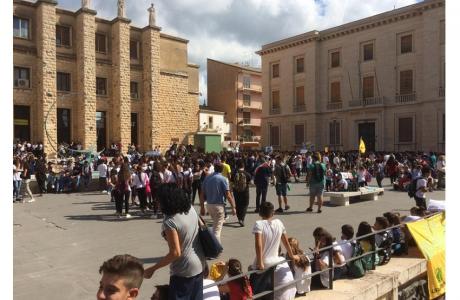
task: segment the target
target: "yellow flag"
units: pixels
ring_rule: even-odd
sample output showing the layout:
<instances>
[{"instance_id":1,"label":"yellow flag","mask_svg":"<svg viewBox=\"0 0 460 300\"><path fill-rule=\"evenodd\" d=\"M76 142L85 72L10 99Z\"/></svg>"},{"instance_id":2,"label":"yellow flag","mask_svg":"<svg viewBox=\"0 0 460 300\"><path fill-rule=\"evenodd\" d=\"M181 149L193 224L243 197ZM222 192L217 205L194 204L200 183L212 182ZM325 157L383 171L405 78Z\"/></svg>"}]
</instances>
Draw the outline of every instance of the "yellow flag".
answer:
<instances>
[{"instance_id":1,"label":"yellow flag","mask_svg":"<svg viewBox=\"0 0 460 300\"><path fill-rule=\"evenodd\" d=\"M419 249L427 260L427 272L429 292L430 299L437 298L445 293L446 276L445 271L445 213L441 213L428 218L409 223L406 224L415 241Z\"/></svg>"},{"instance_id":2,"label":"yellow flag","mask_svg":"<svg viewBox=\"0 0 460 300\"><path fill-rule=\"evenodd\" d=\"M363 137L360 137L359 150L360 153L363 154L367 151L366 150L365 144L362 138Z\"/></svg>"}]
</instances>

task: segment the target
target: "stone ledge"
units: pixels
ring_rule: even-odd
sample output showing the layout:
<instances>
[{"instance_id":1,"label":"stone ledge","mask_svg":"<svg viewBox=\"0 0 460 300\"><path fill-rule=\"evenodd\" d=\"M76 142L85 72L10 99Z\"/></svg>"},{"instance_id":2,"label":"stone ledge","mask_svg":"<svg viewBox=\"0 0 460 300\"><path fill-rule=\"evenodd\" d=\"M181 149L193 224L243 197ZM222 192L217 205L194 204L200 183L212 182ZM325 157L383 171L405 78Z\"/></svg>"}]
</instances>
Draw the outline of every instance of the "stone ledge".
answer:
<instances>
[{"instance_id":1,"label":"stone ledge","mask_svg":"<svg viewBox=\"0 0 460 300\"><path fill-rule=\"evenodd\" d=\"M334 290L316 290L312 291L305 296L296 299L312 299L319 300L325 299L344 300L365 300L376 299L387 296L388 299L392 299L393 291L398 290L398 287L406 283L412 279L426 272L426 260L422 258L404 257L393 257L387 265L381 266L377 266L376 270L368 272L363 278L355 279L341 279L334 282Z\"/></svg>"}]
</instances>

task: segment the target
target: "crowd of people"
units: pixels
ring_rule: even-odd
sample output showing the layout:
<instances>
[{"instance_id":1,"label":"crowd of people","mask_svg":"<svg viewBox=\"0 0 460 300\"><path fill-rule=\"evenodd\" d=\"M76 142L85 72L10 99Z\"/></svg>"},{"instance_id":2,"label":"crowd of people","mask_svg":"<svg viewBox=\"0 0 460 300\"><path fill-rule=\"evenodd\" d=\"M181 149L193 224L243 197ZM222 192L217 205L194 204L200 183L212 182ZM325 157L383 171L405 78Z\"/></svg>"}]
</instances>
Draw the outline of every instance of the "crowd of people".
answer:
<instances>
[{"instance_id":1,"label":"crowd of people","mask_svg":"<svg viewBox=\"0 0 460 300\"><path fill-rule=\"evenodd\" d=\"M133 205L140 210L137 214L143 217L163 219L162 235L167 242L169 251L157 264L141 270L135 258L124 257L108 262L101 267L102 279L97 298L111 292L105 277L118 272L127 272L129 279L124 290L132 298L136 298L143 277L150 279L157 270L169 265L171 276L168 286L159 286L154 296L164 300L167 293L171 299L248 299L267 288L270 281L266 275L253 275L203 289L224 276L237 276L246 272L238 259L215 263L208 267L198 237L198 215L209 215L212 221L212 232L222 244L221 232L228 213L235 215L241 227L245 226L245 218L249 204L249 189L253 184L256 190L255 211L261 218L251 227L254 238L254 263L248 269L259 270L274 269L274 286L298 280L296 284L275 292L275 299L291 299L317 288L328 288L330 280L359 276L354 265L346 262L353 256L380 248L373 260L377 265L387 263L392 255L404 255L410 242L410 234L400 228L386 229L402 222L408 222L424 216L427 210L426 193L435 189L444 189L445 156L434 153L370 153L362 156L357 152L282 152L266 153L257 151L209 153L199 152L191 146L173 144L163 155L159 148L142 155L132 146L126 155L120 154L118 148L112 157L102 153L94 159L77 152L62 160L49 160L39 144L19 143L14 146L13 160L13 201L36 201L30 188L31 176L35 176L40 194L82 191L89 189L94 173L98 173L98 190L115 203L115 213L118 218L131 218ZM275 216L289 210L288 192L292 182L305 182L309 189L310 202L305 211L311 213L316 199L318 213L322 213L323 195L324 191L351 191L366 187L374 177L379 187L388 177L395 190L401 189L399 182L410 179L403 187L416 202L411 214L402 220L399 215L389 212L376 218L373 226L364 221L359 224L356 233L351 225L343 224L339 241L320 226L314 230L315 245L308 252L301 248L302 240L288 236L284 223ZM304 277L317 271L329 268L329 251L321 248L332 246L334 273L331 279L327 271L309 278ZM270 184L274 186L277 199L277 208L266 199ZM367 270L370 265L369 254L362 262ZM358 239L374 231L383 231L375 235ZM130 267L138 271L118 271ZM195 211L194 204L199 206L199 213ZM281 243L286 253L281 253Z\"/></svg>"}]
</instances>

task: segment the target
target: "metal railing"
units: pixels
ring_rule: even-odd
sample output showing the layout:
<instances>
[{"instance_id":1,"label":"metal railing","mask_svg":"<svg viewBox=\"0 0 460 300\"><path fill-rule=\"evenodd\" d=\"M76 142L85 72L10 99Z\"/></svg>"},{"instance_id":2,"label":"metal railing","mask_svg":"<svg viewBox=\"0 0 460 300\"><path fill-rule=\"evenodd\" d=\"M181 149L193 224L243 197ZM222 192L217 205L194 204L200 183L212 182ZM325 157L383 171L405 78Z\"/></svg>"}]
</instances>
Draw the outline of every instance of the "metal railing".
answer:
<instances>
[{"instance_id":1,"label":"metal railing","mask_svg":"<svg viewBox=\"0 0 460 300\"><path fill-rule=\"evenodd\" d=\"M301 112L306 111L306 106L304 105L296 105L293 107L293 111L296 112Z\"/></svg>"},{"instance_id":2,"label":"metal railing","mask_svg":"<svg viewBox=\"0 0 460 300\"><path fill-rule=\"evenodd\" d=\"M395 102L398 103L406 103L415 102L416 100L416 93L412 93L410 94L396 95L395 98Z\"/></svg>"},{"instance_id":3,"label":"metal railing","mask_svg":"<svg viewBox=\"0 0 460 300\"><path fill-rule=\"evenodd\" d=\"M281 109L279 108L271 108L269 112L270 115L274 115L279 114L281 113Z\"/></svg>"},{"instance_id":4,"label":"metal railing","mask_svg":"<svg viewBox=\"0 0 460 300\"><path fill-rule=\"evenodd\" d=\"M342 109L342 103L341 101L339 102L331 102L327 103L327 109L330 110Z\"/></svg>"},{"instance_id":5,"label":"metal railing","mask_svg":"<svg viewBox=\"0 0 460 300\"><path fill-rule=\"evenodd\" d=\"M257 299L271 294L273 298L276 291L280 290L293 285L301 281L323 273L328 272L329 280L329 284L328 289L333 289L333 275L335 267L333 261L333 248L349 243L356 243L360 240L385 232L389 231L395 228L401 228L407 224L406 222L364 235L358 237L354 239L347 240L321 248L316 251L305 251L304 255L311 257L315 252L322 253L328 250L328 268L314 272L310 274L305 274L299 278L281 285L275 286L274 279L274 273L277 266L287 262L291 262L291 259L286 259L275 264L269 267L265 270L252 270L245 273L212 283L203 287L205 289L215 286L222 285L226 283L245 276L250 277L250 275L255 273L260 274L267 272L271 272L272 284L271 289L257 294L253 295L252 299ZM378 251L385 249L386 248L378 248L374 242L370 251L366 252L359 256L348 258L350 259L345 260L345 265L355 260L371 255L372 269L374 271L376 266L375 261L375 256ZM423 219L431 217L442 212L438 212L421 218ZM310 263L314 263L314 259L313 261ZM394 242L391 246L395 244Z\"/></svg>"},{"instance_id":6,"label":"metal railing","mask_svg":"<svg viewBox=\"0 0 460 300\"><path fill-rule=\"evenodd\" d=\"M356 100L350 101L349 104L350 107L370 106L375 105L380 105L384 103L384 97L373 97L371 98L364 98Z\"/></svg>"}]
</instances>

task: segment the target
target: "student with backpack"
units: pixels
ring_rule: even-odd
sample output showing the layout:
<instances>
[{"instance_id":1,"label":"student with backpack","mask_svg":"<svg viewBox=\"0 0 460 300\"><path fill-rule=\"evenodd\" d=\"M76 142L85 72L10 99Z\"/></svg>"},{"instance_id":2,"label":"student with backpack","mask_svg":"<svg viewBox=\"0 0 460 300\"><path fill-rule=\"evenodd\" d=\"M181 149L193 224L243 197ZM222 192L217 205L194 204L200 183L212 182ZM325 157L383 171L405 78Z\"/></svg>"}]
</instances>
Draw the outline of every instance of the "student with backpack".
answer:
<instances>
[{"instance_id":1,"label":"student with backpack","mask_svg":"<svg viewBox=\"0 0 460 300\"><path fill-rule=\"evenodd\" d=\"M383 265L388 263L390 261L391 257L393 239L391 231L387 230L376 234L375 237L376 246L383 249L378 251L379 265ZM376 217L374 226L373 227L374 230L377 231L383 230L389 227L389 221L384 217Z\"/></svg>"},{"instance_id":2,"label":"student with backpack","mask_svg":"<svg viewBox=\"0 0 460 300\"><path fill-rule=\"evenodd\" d=\"M285 210L287 210L291 207L288 205L287 192L287 186L290 178L292 174L288 165L283 162L281 156L276 156L276 162L274 172L275 185L276 193L278 197L279 207L276 211L278 213L283 213L282 204L282 200L284 200Z\"/></svg>"},{"instance_id":3,"label":"student with backpack","mask_svg":"<svg viewBox=\"0 0 460 300\"><path fill-rule=\"evenodd\" d=\"M249 184L251 180L251 176L246 170L245 172L245 167L243 159L239 159L236 164L237 171L233 173L232 179L233 189L233 193L235 201L236 209L236 213L240 226L244 228L244 221L249 203Z\"/></svg>"},{"instance_id":4,"label":"student with backpack","mask_svg":"<svg viewBox=\"0 0 460 300\"><path fill-rule=\"evenodd\" d=\"M422 175L421 177L417 177L413 179L409 186L408 192L408 196L415 199L416 205L417 206L422 207L426 210L427 210L426 199L426 192L428 192L428 177L430 176L431 172L430 168L425 166L422 170Z\"/></svg>"},{"instance_id":5,"label":"student with backpack","mask_svg":"<svg viewBox=\"0 0 460 300\"><path fill-rule=\"evenodd\" d=\"M321 209L323 202L323 194L325 186L325 181L326 167L324 163L321 163L321 156L319 152L316 152L312 158L314 163L310 165L308 171L308 175L307 182L309 182L310 198L310 205L306 211L308 212L312 212L314 203L316 197L318 204L318 213L322 213Z\"/></svg>"}]
</instances>

